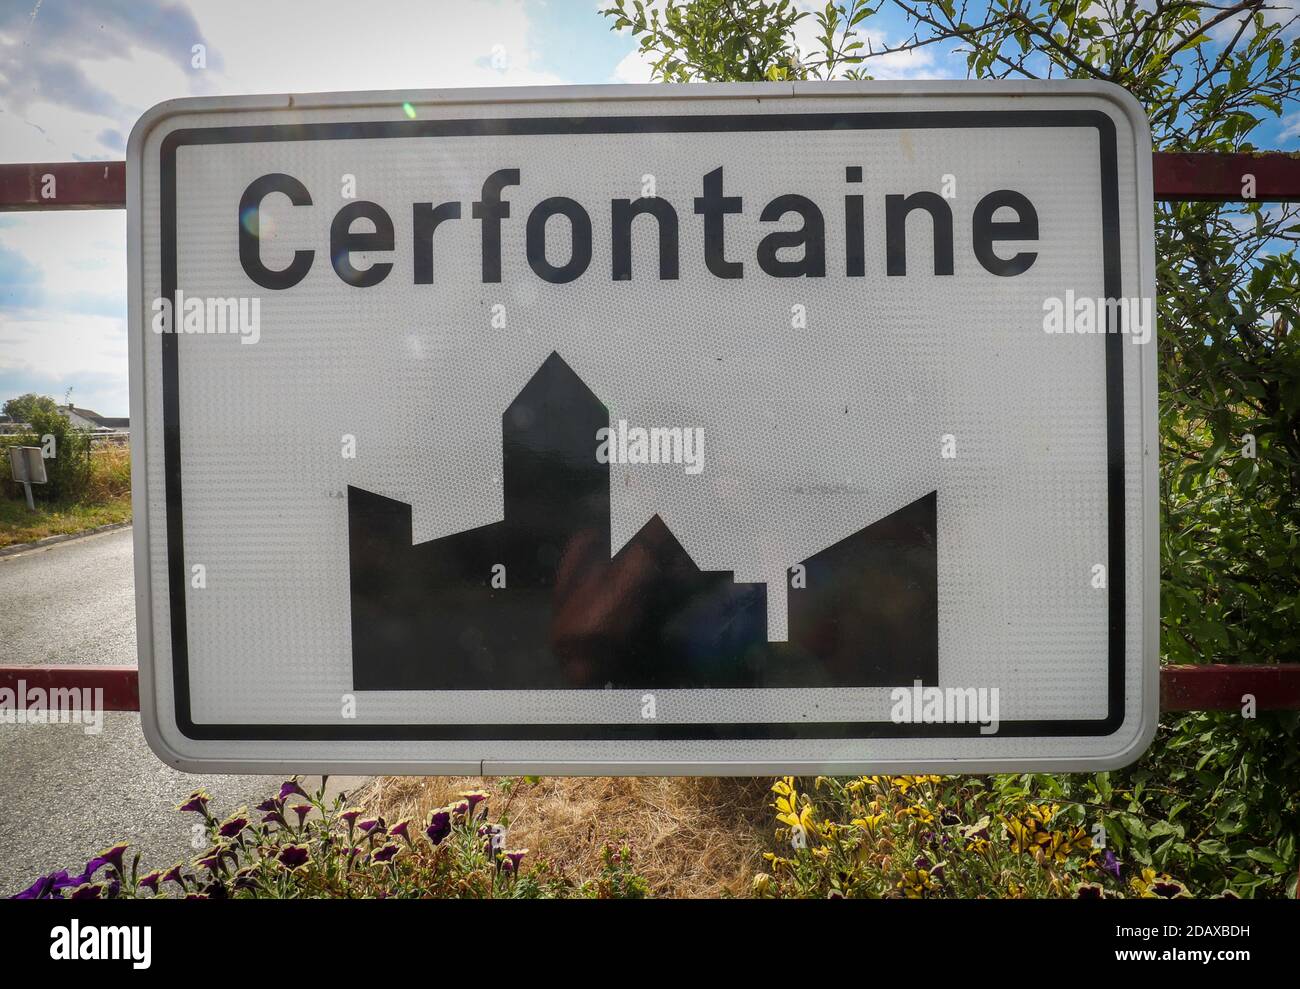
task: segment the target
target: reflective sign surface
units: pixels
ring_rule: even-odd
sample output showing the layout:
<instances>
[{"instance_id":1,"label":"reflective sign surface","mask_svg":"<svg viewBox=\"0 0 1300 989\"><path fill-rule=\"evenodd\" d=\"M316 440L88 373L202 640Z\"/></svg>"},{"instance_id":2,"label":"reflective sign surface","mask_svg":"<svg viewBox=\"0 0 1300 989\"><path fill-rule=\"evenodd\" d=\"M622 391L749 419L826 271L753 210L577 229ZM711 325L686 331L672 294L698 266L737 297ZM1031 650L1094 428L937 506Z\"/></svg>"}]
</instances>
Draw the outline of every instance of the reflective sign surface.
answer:
<instances>
[{"instance_id":1,"label":"reflective sign surface","mask_svg":"<svg viewBox=\"0 0 1300 989\"><path fill-rule=\"evenodd\" d=\"M842 84L475 92L179 101L146 113L130 141L132 373L138 468L136 527L143 715L151 743L166 761L194 769L455 772L823 772L1105 768L1137 758L1155 727L1154 339L1149 137L1137 105L1113 86Z\"/></svg>"}]
</instances>

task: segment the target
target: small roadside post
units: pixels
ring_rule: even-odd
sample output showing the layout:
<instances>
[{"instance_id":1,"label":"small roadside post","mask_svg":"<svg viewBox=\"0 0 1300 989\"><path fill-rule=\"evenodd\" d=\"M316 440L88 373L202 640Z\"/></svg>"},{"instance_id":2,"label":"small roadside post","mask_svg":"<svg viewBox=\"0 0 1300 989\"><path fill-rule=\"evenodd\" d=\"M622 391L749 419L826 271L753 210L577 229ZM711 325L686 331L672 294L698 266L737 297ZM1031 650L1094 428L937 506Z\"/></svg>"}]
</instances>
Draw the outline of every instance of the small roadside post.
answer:
<instances>
[{"instance_id":1,"label":"small roadside post","mask_svg":"<svg viewBox=\"0 0 1300 989\"><path fill-rule=\"evenodd\" d=\"M23 485L29 510L35 511L31 485L48 483L41 447L14 446L9 449L12 477L14 481Z\"/></svg>"}]
</instances>

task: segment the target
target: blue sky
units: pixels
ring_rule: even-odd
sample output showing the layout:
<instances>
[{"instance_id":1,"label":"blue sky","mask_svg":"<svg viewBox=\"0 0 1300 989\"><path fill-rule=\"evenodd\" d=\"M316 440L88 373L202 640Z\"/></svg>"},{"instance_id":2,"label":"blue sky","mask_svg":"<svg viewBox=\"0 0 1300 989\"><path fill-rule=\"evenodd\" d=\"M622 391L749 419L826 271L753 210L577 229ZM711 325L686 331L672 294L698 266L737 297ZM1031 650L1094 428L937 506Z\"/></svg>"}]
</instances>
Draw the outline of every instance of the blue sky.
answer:
<instances>
[{"instance_id":1,"label":"blue sky","mask_svg":"<svg viewBox=\"0 0 1300 989\"><path fill-rule=\"evenodd\" d=\"M338 0L0 0L0 160L16 162L115 159L123 157L126 137L139 114L161 100L190 95L507 85L543 85L649 81L630 34L611 32L593 0ZM126 220L124 211L0 214L0 400L30 390L62 398L71 387L73 402L111 416L128 413L126 322ZM936 48L872 63L875 77L964 77L964 61ZM897 15L869 21L874 42L896 42L908 33ZM1300 147L1299 116L1266 132L1276 147ZM192 66L192 48L206 46L206 66ZM796 0L806 10L814 0Z\"/></svg>"}]
</instances>

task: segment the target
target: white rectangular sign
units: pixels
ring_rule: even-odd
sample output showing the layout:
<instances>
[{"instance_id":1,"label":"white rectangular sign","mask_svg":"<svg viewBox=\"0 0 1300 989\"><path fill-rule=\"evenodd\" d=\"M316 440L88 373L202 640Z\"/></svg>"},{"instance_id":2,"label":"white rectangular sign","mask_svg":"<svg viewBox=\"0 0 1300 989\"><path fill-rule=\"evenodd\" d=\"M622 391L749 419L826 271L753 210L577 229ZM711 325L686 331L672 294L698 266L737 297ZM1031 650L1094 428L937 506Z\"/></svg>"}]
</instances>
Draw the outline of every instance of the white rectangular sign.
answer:
<instances>
[{"instance_id":1,"label":"white rectangular sign","mask_svg":"<svg viewBox=\"0 0 1300 989\"><path fill-rule=\"evenodd\" d=\"M131 369L141 703L146 736L165 761L192 771L710 774L1096 770L1132 762L1152 739L1157 713L1156 417L1151 152L1146 120L1133 98L1106 84L849 83L645 86L197 99L162 104L139 121L129 143Z\"/></svg>"}]
</instances>

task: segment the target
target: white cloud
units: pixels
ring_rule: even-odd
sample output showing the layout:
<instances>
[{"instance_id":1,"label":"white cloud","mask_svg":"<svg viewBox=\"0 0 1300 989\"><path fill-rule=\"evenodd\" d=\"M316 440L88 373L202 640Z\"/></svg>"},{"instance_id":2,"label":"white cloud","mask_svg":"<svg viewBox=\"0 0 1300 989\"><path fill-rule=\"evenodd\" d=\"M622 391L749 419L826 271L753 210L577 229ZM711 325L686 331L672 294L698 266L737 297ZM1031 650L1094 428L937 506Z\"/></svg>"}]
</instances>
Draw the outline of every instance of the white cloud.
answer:
<instances>
[{"instance_id":1,"label":"white cloud","mask_svg":"<svg viewBox=\"0 0 1300 989\"><path fill-rule=\"evenodd\" d=\"M472 4L433 2L359 5L351 0L227 0L219 4L179 4L161 0L103 0L103 9L91 18L73 6L46 4L31 19L29 6L0 11L0 156L13 162L122 157L121 143L140 113L160 101L196 93L229 94L358 90L406 90L505 85L554 85L568 81L538 67L537 53L530 48L530 15L525 0L486 0ZM0 246L36 269L35 286L7 295L12 305L0 308L0 385L6 390L53 389L61 400L65 382L75 385L78 403L100 402L103 414L127 414L125 214L115 211L9 215L0 226ZM191 67L191 47L206 44L207 69Z\"/></svg>"},{"instance_id":2,"label":"white cloud","mask_svg":"<svg viewBox=\"0 0 1300 989\"><path fill-rule=\"evenodd\" d=\"M1285 141L1297 138L1300 138L1300 112L1296 112L1285 116L1281 119L1281 124L1282 128L1278 136L1279 141Z\"/></svg>"},{"instance_id":3,"label":"white cloud","mask_svg":"<svg viewBox=\"0 0 1300 989\"><path fill-rule=\"evenodd\" d=\"M651 82L651 61L638 48L625 56L617 65L613 74L613 81L621 83L646 83Z\"/></svg>"},{"instance_id":4,"label":"white cloud","mask_svg":"<svg viewBox=\"0 0 1300 989\"><path fill-rule=\"evenodd\" d=\"M30 280L29 291L21 298L6 294L15 303L0 309L0 379L10 391L41 390L62 401L66 387L73 387L75 400L107 415L128 414L127 343L125 312L126 265L125 214L119 211L9 214L0 230L0 246L20 254L37 272Z\"/></svg>"}]
</instances>

